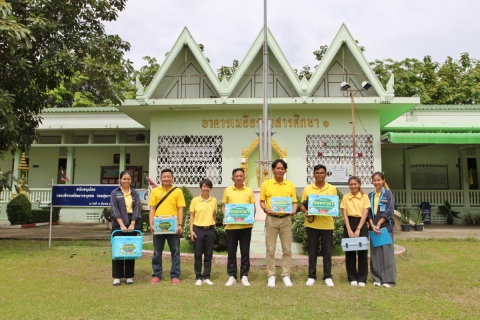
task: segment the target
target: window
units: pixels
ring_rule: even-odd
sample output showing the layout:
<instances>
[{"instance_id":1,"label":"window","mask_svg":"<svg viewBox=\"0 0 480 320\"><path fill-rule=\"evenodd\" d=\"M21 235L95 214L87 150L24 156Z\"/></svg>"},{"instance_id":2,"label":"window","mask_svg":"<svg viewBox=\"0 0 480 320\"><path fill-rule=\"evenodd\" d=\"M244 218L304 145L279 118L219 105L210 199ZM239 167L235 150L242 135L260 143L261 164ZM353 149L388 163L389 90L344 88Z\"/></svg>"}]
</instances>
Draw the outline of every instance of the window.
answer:
<instances>
[{"instance_id":1,"label":"window","mask_svg":"<svg viewBox=\"0 0 480 320\"><path fill-rule=\"evenodd\" d=\"M212 181L214 185L222 184L222 156L223 148L222 146L223 140L222 136L198 136L182 135L180 136L159 136L157 150L157 182L160 182L160 174L162 169L169 168L174 172L174 183L178 185L197 185L202 179L207 178Z\"/></svg>"}]
</instances>

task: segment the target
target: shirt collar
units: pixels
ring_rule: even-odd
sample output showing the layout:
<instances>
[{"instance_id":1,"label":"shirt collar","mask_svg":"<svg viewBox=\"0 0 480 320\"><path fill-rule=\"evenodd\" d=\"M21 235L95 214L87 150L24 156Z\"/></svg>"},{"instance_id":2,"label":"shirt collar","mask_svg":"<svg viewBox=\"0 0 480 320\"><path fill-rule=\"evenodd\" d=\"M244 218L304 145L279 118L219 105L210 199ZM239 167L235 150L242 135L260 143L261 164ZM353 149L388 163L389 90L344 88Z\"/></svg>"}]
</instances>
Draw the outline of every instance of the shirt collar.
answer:
<instances>
[{"instance_id":1,"label":"shirt collar","mask_svg":"<svg viewBox=\"0 0 480 320\"><path fill-rule=\"evenodd\" d=\"M348 199L350 200L354 198L361 199L362 197L362 196L361 192L358 192L357 195L352 195L354 194L349 193L349 195Z\"/></svg>"},{"instance_id":2,"label":"shirt collar","mask_svg":"<svg viewBox=\"0 0 480 320\"><path fill-rule=\"evenodd\" d=\"M312 186L313 188L318 190L323 191L329 188L329 186L330 186L328 182L325 182L325 186L321 189L317 187L315 183L312 184Z\"/></svg>"}]
</instances>

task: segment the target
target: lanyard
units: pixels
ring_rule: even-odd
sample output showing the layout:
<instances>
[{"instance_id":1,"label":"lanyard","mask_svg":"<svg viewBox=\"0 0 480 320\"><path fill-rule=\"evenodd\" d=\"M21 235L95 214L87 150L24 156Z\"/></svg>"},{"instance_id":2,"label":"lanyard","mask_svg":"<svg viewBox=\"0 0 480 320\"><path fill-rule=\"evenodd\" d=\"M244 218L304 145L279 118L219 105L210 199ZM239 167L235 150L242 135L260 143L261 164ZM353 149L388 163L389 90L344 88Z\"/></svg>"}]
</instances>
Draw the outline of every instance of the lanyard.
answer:
<instances>
[{"instance_id":1,"label":"lanyard","mask_svg":"<svg viewBox=\"0 0 480 320\"><path fill-rule=\"evenodd\" d=\"M370 199L372 211L372 218L375 222L374 214L374 210L375 208L374 203L375 193L374 191L371 195ZM383 186L382 189L379 199L379 205L385 193L385 189Z\"/></svg>"}]
</instances>

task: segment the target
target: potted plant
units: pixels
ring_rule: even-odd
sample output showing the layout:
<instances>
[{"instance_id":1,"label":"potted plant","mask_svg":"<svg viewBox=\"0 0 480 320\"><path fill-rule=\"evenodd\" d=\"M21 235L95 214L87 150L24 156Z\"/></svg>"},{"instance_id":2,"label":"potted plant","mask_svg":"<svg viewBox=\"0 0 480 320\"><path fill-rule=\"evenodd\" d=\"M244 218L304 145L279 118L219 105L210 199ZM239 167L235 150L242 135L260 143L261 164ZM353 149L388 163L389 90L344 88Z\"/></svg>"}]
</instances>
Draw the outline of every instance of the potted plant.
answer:
<instances>
[{"instance_id":1,"label":"potted plant","mask_svg":"<svg viewBox=\"0 0 480 320\"><path fill-rule=\"evenodd\" d=\"M475 223L475 215L469 212L466 212L462 217L463 222L467 225L474 225Z\"/></svg>"},{"instance_id":2,"label":"potted plant","mask_svg":"<svg viewBox=\"0 0 480 320\"><path fill-rule=\"evenodd\" d=\"M109 208L104 208L100 217L100 219L102 222L103 223L107 222L107 229L112 229L112 220L111 209Z\"/></svg>"},{"instance_id":3,"label":"potted plant","mask_svg":"<svg viewBox=\"0 0 480 320\"><path fill-rule=\"evenodd\" d=\"M449 202L447 201L446 200L444 205L442 205L438 206L437 214L443 215L446 216L447 220L447 224L452 225L454 220L454 218L459 218L459 213L461 212L453 211L451 208L451 206Z\"/></svg>"},{"instance_id":4,"label":"potted plant","mask_svg":"<svg viewBox=\"0 0 480 320\"><path fill-rule=\"evenodd\" d=\"M418 231L423 231L424 229L424 222L423 217L422 210L419 210L412 218L412 219L415 224L415 230Z\"/></svg>"},{"instance_id":5,"label":"potted plant","mask_svg":"<svg viewBox=\"0 0 480 320\"><path fill-rule=\"evenodd\" d=\"M401 211L401 215L400 220L402 231L406 231L406 232L410 231L410 223L411 213L410 209L406 208Z\"/></svg>"}]
</instances>

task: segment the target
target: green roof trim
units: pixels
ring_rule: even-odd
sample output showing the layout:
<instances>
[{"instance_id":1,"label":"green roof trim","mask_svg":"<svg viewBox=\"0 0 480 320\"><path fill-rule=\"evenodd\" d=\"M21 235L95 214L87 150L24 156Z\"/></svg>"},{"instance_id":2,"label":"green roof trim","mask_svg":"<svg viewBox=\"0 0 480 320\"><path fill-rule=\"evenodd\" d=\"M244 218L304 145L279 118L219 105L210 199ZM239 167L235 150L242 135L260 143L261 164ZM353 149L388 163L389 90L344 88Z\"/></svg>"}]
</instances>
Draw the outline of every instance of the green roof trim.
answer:
<instances>
[{"instance_id":1,"label":"green roof trim","mask_svg":"<svg viewBox=\"0 0 480 320\"><path fill-rule=\"evenodd\" d=\"M464 111L480 111L480 105L424 105L422 104L417 106L411 111Z\"/></svg>"},{"instance_id":2,"label":"green roof trim","mask_svg":"<svg viewBox=\"0 0 480 320\"><path fill-rule=\"evenodd\" d=\"M121 112L115 107L79 107L75 108L45 108L40 112L43 113L81 113L102 112Z\"/></svg>"},{"instance_id":3,"label":"green roof trim","mask_svg":"<svg viewBox=\"0 0 480 320\"><path fill-rule=\"evenodd\" d=\"M405 133L389 132L381 136L381 140L386 140L391 143L408 144L480 144L480 133Z\"/></svg>"}]
</instances>

